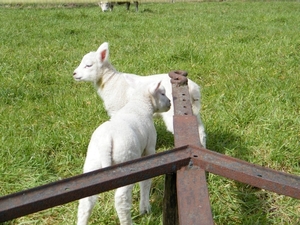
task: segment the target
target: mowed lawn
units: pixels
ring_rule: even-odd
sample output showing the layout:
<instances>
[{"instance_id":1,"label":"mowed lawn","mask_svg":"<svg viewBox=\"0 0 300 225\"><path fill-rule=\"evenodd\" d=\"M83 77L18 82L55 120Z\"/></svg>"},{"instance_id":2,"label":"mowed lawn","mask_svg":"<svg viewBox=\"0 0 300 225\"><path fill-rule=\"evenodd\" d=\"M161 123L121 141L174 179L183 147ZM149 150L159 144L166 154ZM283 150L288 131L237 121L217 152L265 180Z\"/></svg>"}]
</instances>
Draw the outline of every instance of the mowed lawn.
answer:
<instances>
[{"instance_id":1,"label":"mowed lawn","mask_svg":"<svg viewBox=\"0 0 300 225\"><path fill-rule=\"evenodd\" d=\"M73 176L81 173L89 140L95 128L108 119L101 100L97 95L92 84L75 82L72 77L73 70L78 66L84 54L97 50L100 44L106 41L110 43L110 60L119 71L144 75L168 72L175 69L188 71L189 77L201 86L202 100L201 115L207 131L207 148L234 157L284 172L300 175L300 35L300 1L228 1L223 2L163 3L141 3L137 14L132 7L128 13L123 5L115 7L113 12L102 13L97 4L74 5L54 4L14 5L0 4L0 74L1 78L0 99L0 196ZM210 174L208 181L213 217L216 224L271 225L300 224L300 201ZM33 214L4 223L5 225L26 224L72 225L76 223L77 201ZM164 180L163 176L154 178L151 193L152 214L140 216L138 212L139 188L134 187L132 215L135 224L162 224L162 205ZM89 224L113 225L119 223L113 205L113 191L100 195ZM158 135L157 152L173 148L173 136L165 130L164 124L160 120L156 120Z\"/></svg>"}]
</instances>

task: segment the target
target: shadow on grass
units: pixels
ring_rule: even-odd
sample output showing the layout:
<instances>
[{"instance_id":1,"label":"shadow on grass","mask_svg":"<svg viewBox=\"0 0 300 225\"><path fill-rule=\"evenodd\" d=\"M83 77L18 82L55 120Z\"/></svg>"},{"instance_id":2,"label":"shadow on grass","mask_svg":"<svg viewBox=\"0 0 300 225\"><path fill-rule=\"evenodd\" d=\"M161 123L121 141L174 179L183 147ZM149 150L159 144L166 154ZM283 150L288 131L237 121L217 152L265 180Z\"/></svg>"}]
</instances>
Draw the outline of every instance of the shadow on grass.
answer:
<instances>
[{"instance_id":1,"label":"shadow on grass","mask_svg":"<svg viewBox=\"0 0 300 225\"><path fill-rule=\"evenodd\" d=\"M235 181L234 184L235 189L230 193L234 193L237 197L236 201L239 205L239 209L238 211L239 215L235 215L236 218L239 218L239 223L244 224L268 224L267 214L272 211L271 207L267 202L268 194L263 190L259 188L253 187L249 185ZM217 131L209 132L207 133L208 139L208 148L217 152L231 156L245 161L250 162L251 154L250 150L246 148L246 144L242 136L238 136L225 130L219 127Z\"/></svg>"},{"instance_id":2,"label":"shadow on grass","mask_svg":"<svg viewBox=\"0 0 300 225\"><path fill-rule=\"evenodd\" d=\"M268 193L258 188L235 181L231 192L234 198L238 198L234 201L239 205L235 207L240 210L234 212L237 215L232 215L242 224L267 224L270 222L267 216L272 210L268 200ZM228 155L246 161L250 161L251 157L251 153L249 149L245 148L246 144L242 136L238 136L219 127L217 131L207 131L208 143L207 148L220 153ZM153 202L152 206L153 206L152 216L160 216L163 203L164 187L164 176L160 176L153 179L151 198ZM166 151L174 148L174 136L169 131L168 133L162 120L156 120L155 124L157 132L157 147L158 151Z\"/></svg>"},{"instance_id":3,"label":"shadow on grass","mask_svg":"<svg viewBox=\"0 0 300 225\"><path fill-rule=\"evenodd\" d=\"M167 131L163 121L161 120L163 119L155 119L155 126L157 133L157 137L156 150L157 148L159 152L160 151L170 150L174 148L174 137L172 133Z\"/></svg>"}]
</instances>

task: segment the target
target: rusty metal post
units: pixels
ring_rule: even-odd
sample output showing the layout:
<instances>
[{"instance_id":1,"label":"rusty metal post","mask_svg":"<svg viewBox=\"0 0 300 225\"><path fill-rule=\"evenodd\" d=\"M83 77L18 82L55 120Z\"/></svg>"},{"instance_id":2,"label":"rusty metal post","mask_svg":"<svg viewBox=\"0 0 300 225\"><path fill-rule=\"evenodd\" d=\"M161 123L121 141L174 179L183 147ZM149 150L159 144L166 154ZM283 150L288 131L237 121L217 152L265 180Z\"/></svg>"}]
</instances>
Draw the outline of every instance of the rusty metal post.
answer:
<instances>
[{"instance_id":1,"label":"rusty metal post","mask_svg":"<svg viewBox=\"0 0 300 225\"><path fill-rule=\"evenodd\" d=\"M206 181L205 171L199 167L187 166L176 172L178 173L166 174L165 183L163 218L163 225L178 225L214 224L213 223ZM173 125L174 127L174 137L175 147L190 144L202 147L199 138L197 117L193 115L187 83L187 73L184 71L173 71L168 74L171 78L174 109ZM190 201L192 197L194 201ZM174 203L178 202L178 206ZM191 184L187 186L186 184Z\"/></svg>"},{"instance_id":2,"label":"rusty metal post","mask_svg":"<svg viewBox=\"0 0 300 225\"><path fill-rule=\"evenodd\" d=\"M209 193L206 184L206 179L205 175L203 171L200 167L196 166L186 166L177 171L177 182L178 200L179 222L180 225L191 224L195 225L200 224L213 224L211 213L211 210L209 206L208 197Z\"/></svg>"}]
</instances>

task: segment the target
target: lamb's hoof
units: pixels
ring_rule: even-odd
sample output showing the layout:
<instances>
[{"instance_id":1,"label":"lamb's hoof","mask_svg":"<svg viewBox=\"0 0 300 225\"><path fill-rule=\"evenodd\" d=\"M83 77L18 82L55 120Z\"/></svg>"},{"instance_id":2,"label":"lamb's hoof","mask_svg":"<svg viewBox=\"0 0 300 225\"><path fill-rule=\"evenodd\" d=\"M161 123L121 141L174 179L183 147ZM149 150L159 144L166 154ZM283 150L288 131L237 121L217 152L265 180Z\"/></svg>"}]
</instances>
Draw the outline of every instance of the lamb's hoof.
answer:
<instances>
[{"instance_id":1,"label":"lamb's hoof","mask_svg":"<svg viewBox=\"0 0 300 225\"><path fill-rule=\"evenodd\" d=\"M140 209L139 212L140 210L140 215L147 214L151 213L151 206L149 205L145 206L140 207Z\"/></svg>"}]
</instances>

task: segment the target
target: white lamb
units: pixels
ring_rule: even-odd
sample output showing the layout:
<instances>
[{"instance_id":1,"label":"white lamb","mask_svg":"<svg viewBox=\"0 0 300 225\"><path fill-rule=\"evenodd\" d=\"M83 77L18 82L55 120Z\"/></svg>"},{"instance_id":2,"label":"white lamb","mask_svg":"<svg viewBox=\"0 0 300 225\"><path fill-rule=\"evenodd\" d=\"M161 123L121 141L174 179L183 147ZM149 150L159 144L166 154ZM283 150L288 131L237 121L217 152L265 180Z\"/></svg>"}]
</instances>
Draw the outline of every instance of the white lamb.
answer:
<instances>
[{"instance_id":1,"label":"white lamb","mask_svg":"<svg viewBox=\"0 0 300 225\"><path fill-rule=\"evenodd\" d=\"M102 1L98 3L98 4L102 10L102 12L111 11L113 11L113 9L115 5L119 5L126 4L126 9L129 10L131 2L129 1ZM135 5L136 11L137 13L138 9L138 3L139 5L138 1L133 1Z\"/></svg>"},{"instance_id":2,"label":"white lamb","mask_svg":"<svg viewBox=\"0 0 300 225\"><path fill-rule=\"evenodd\" d=\"M136 159L145 155L150 155L155 153L156 137L156 131L154 126L153 117L153 112L164 112L170 109L170 101L165 95L165 90L160 82L154 82L145 86L140 84L130 77L128 77L129 82L138 87L135 93L126 105L112 116L110 120L99 126L94 132L90 141L84 166L84 173L92 171L130 160ZM132 221L130 213L131 205L131 192L134 184L116 189L115 197L115 206L121 225L131 225ZM84 198L79 201L78 214L78 225L86 225L89 217L97 199L97 195ZM151 179L140 182L140 213L150 212L149 193L150 193Z\"/></svg>"},{"instance_id":3,"label":"white lamb","mask_svg":"<svg viewBox=\"0 0 300 225\"><path fill-rule=\"evenodd\" d=\"M89 81L94 83L98 94L104 102L105 108L109 116L113 115L128 102L132 95L133 90L127 83L122 75L126 73L119 72L111 65L108 59L109 57L109 52L108 43L104 42L98 49L96 52L90 52L84 56L79 66L74 70L73 76L76 81ZM199 114L200 108L200 87L194 82L188 79L188 85L191 101L193 113L198 117L198 126L200 141L204 148L206 146L206 135L204 127ZM134 77L142 82L146 82L161 81L166 90L166 94L173 104L172 91L172 86L168 74L162 74L146 76L140 76L132 74L128 74L126 75ZM173 118L174 112L172 103L171 109L167 112L159 113L164 121L168 131L174 133L173 128Z\"/></svg>"}]
</instances>

